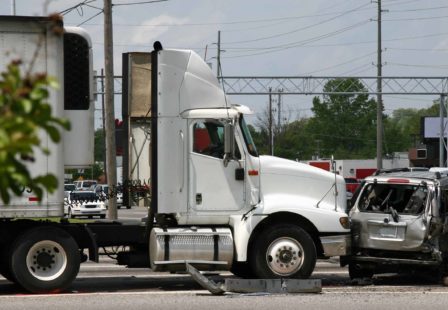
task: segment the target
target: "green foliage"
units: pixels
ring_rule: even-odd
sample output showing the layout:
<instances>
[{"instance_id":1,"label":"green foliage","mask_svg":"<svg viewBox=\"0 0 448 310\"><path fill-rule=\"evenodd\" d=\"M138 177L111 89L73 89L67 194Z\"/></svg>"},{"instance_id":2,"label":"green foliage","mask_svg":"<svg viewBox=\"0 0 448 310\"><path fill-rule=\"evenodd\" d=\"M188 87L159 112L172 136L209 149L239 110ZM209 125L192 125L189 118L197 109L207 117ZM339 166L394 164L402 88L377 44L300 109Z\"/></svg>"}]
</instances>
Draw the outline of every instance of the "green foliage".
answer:
<instances>
[{"instance_id":1,"label":"green foliage","mask_svg":"<svg viewBox=\"0 0 448 310\"><path fill-rule=\"evenodd\" d=\"M276 156L292 159L309 160L314 154L322 158L328 158L332 155L339 159L361 159L374 158L376 154L376 101L368 97L367 91L360 81L355 79L335 79L328 82L324 87L324 91L331 93L342 89L358 93L347 95L325 95L322 99L318 97L313 97L313 107L314 117L301 119L282 126L281 130L275 130L274 144ZM384 153L403 152L414 146L421 132L420 127L421 116L437 116L439 112L439 105L435 104L429 108L419 109L396 109L391 116L383 115L384 135ZM260 154L268 154L268 142L267 119L269 114L266 110L258 122L259 131L252 127L251 132Z\"/></svg>"},{"instance_id":2,"label":"green foliage","mask_svg":"<svg viewBox=\"0 0 448 310\"><path fill-rule=\"evenodd\" d=\"M29 74L23 78L20 68L20 61L9 64L5 72L1 73L0 88L0 197L3 202L8 203L12 195L20 196L26 188L34 192L40 200L45 189L52 193L57 188L57 180L55 176L50 174L39 176L31 176L27 166L27 162L33 162L35 151L39 150L48 155L50 151L42 145L40 131L46 132L52 142L59 142L61 138L59 128L69 129L70 125L67 120L53 117L51 107L47 101L49 94L48 87L57 87L57 82L44 74Z\"/></svg>"},{"instance_id":3,"label":"green foliage","mask_svg":"<svg viewBox=\"0 0 448 310\"><path fill-rule=\"evenodd\" d=\"M324 96L322 101L318 96L313 99L313 111L315 115L310 122L310 126L314 134L315 138L320 140L321 150L321 155L328 157L333 154L337 158L346 158L373 157L375 153L376 121L376 102L368 97L367 91L360 81L355 79L335 79L328 82L324 87L324 92L334 92L343 89L346 91L357 92L362 94L338 95L328 95Z\"/></svg>"}]
</instances>

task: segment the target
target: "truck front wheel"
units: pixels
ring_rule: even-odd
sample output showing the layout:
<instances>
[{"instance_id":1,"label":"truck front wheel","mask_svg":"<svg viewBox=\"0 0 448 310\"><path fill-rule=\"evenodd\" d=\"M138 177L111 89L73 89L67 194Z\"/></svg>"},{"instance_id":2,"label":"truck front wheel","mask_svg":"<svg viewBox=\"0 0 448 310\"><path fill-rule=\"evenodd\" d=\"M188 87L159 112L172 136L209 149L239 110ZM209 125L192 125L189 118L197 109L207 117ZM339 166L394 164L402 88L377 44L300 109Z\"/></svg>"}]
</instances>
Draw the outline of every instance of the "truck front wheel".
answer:
<instances>
[{"instance_id":1,"label":"truck front wheel","mask_svg":"<svg viewBox=\"0 0 448 310\"><path fill-rule=\"evenodd\" d=\"M64 289L70 285L77 275L80 267L80 256L76 242L66 231L53 227L37 227L26 232L19 237L13 244L12 253L10 263L11 271L17 283L27 290L34 293L39 293L58 292Z\"/></svg>"},{"instance_id":2,"label":"truck front wheel","mask_svg":"<svg viewBox=\"0 0 448 310\"><path fill-rule=\"evenodd\" d=\"M251 263L254 273L260 278L308 278L313 271L316 263L316 249L313 241L307 232L299 227L292 225L277 225L261 233L255 242L252 248L251 259Z\"/></svg>"}]
</instances>

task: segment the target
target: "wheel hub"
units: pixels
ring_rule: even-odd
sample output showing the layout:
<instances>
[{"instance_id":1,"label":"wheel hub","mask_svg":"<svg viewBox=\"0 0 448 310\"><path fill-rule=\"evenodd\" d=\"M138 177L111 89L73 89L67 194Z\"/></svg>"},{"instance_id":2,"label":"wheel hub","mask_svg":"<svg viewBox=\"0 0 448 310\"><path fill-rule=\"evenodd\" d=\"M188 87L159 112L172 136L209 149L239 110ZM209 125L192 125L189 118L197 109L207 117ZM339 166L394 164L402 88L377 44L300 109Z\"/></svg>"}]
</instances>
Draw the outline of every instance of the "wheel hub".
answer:
<instances>
[{"instance_id":1,"label":"wheel hub","mask_svg":"<svg viewBox=\"0 0 448 310\"><path fill-rule=\"evenodd\" d=\"M54 255L52 255L50 250L48 250L48 252L43 251L38 253L37 252L37 256L34 256L36 260L36 263L37 265L42 267L43 268L51 268L51 265L56 262L53 259Z\"/></svg>"},{"instance_id":2,"label":"wheel hub","mask_svg":"<svg viewBox=\"0 0 448 310\"><path fill-rule=\"evenodd\" d=\"M275 240L270 244L267 250L266 257L267 262L270 269L276 274L280 276L287 276L291 275L295 273L302 267L304 258L303 255L304 251L301 245L297 240L291 238L283 237Z\"/></svg>"},{"instance_id":3,"label":"wheel hub","mask_svg":"<svg viewBox=\"0 0 448 310\"><path fill-rule=\"evenodd\" d=\"M44 281L50 281L55 279L63 273L67 266L67 256L64 250L60 244L51 240L44 240L34 244L29 250L26 258L26 262L29 272L38 279Z\"/></svg>"}]
</instances>

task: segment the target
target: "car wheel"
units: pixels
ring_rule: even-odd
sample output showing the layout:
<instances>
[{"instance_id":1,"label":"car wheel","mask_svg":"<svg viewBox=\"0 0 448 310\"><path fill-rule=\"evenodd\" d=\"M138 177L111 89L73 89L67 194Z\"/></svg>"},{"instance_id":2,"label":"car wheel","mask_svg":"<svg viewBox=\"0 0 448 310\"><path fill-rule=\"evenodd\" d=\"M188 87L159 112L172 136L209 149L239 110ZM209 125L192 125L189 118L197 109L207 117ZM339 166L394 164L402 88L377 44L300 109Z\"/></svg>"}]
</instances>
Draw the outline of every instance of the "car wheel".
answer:
<instances>
[{"instance_id":1,"label":"car wheel","mask_svg":"<svg viewBox=\"0 0 448 310\"><path fill-rule=\"evenodd\" d=\"M60 292L70 285L77 275L79 271L80 263L80 256L76 242L67 232L58 228L50 227L37 227L26 232L16 239L11 250L11 254L9 262L12 274L17 283L25 289L34 293Z\"/></svg>"},{"instance_id":2,"label":"car wheel","mask_svg":"<svg viewBox=\"0 0 448 310\"><path fill-rule=\"evenodd\" d=\"M100 215L101 220L102 219L105 219L106 217L106 215Z\"/></svg>"},{"instance_id":3,"label":"car wheel","mask_svg":"<svg viewBox=\"0 0 448 310\"><path fill-rule=\"evenodd\" d=\"M75 216L73 214L72 209L73 208L69 207L68 212L68 218L74 218Z\"/></svg>"},{"instance_id":4,"label":"car wheel","mask_svg":"<svg viewBox=\"0 0 448 310\"><path fill-rule=\"evenodd\" d=\"M126 206L127 209L131 209L131 206Z\"/></svg>"},{"instance_id":5,"label":"car wheel","mask_svg":"<svg viewBox=\"0 0 448 310\"><path fill-rule=\"evenodd\" d=\"M276 225L261 233L251 248L253 249L250 258L253 272L260 278L308 278L314 270L317 255L315 246L313 241L307 232L299 227L294 225Z\"/></svg>"}]
</instances>

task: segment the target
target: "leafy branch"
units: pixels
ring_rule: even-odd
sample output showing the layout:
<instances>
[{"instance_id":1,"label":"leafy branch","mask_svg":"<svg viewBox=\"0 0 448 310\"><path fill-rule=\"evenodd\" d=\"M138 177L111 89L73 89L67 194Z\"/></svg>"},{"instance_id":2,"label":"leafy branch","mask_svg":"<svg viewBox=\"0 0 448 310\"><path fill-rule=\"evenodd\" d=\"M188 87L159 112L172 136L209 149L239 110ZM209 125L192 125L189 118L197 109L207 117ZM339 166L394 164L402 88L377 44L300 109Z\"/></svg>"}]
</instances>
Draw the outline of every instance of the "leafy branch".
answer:
<instances>
[{"instance_id":1,"label":"leafy branch","mask_svg":"<svg viewBox=\"0 0 448 310\"><path fill-rule=\"evenodd\" d=\"M20 66L21 61L13 61L7 67L5 72L1 73L0 86L0 199L8 205L12 195L21 196L25 189L33 191L40 201L45 190L51 193L56 189L58 184L57 179L53 174L34 176L30 173L28 163L34 162L35 150L39 150L48 156L49 150L42 145L41 132L47 133L52 142L58 143L61 139L60 128L70 130L70 123L64 119L53 117L51 107L48 102L49 96L49 88L58 88L57 80L40 73L28 73L22 77Z\"/></svg>"}]
</instances>

